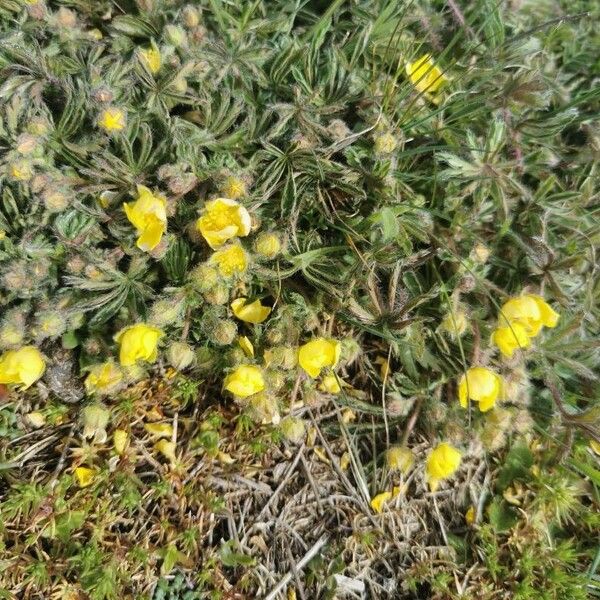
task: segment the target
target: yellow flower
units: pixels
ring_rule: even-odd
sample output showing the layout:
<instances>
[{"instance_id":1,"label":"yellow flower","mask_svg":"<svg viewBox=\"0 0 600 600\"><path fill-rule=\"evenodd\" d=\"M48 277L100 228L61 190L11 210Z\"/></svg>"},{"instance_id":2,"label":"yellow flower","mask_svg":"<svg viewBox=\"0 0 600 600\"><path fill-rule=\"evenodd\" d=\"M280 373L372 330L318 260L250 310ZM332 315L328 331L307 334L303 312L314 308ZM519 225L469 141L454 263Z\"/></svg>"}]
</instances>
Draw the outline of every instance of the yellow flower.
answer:
<instances>
[{"instance_id":1,"label":"yellow flower","mask_svg":"<svg viewBox=\"0 0 600 600\"><path fill-rule=\"evenodd\" d=\"M115 336L115 340L120 344L120 364L123 366L131 366L135 364L137 360L143 360L149 362L154 362L157 357L157 347L159 339L164 335L162 331L155 327L140 323L123 329Z\"/></svg>"},{"instance_id":2,"label":"yellow flower","mask_svg":"<svg viewBox=\"0 0 600 600\"><path fill-rule=\"evenodd\" d=\"M424 93L435 94L445 84L449 81L440 68L436 66L430 54L425 54L414 62L406 64L406 72L411 82L419 92Z\"/></svg>"},{"instance_id":3,"label":"yellow flower","mask_svg":"<svg viewBox=\"0 0 600 600\"><path fill-rule=\"evenodd\" d=\"M404 446L391 446L386 453L386 464L390 470L396 470L400 471L404 474L408 474L414 463L414 454L410 449Z\"/></svg>"},{"instance_id":4,"label":"yellow flower","mask_svg":"<svg viewBox=\"0 0 600 600\"><path fill-rule=\"evenodd\" d=\"M42 376L45 370L45 362L40 352L34 346L26 346L16 350L11 350L7 351L0 356L0 383L5 384L16 384L21 385L24 390L29 387Z\"/></svg>"},{"instance_id":5,"label":"yellow flower","mask_svg":"<svg viewBox=\"0 0 600 600\"><path fill-rule=\"evenodd\" d=\"M597 441L593 439L591 439L589 443L590 447L594 453L600 456L600 442Z\"/></svg>"},{"instance_id":6,"label":"yellow flower","mask_svg":"<svg viewBox=\"0 0 600 600\"><path fill-rule=\"evenodd\" d=\"M251 224L251 219L247 210L237 202L233 200L225 198L219 198L211 201L206 202L203 213L196 223L196 227L212 249L217 249L227 241L237 236L242 237L249 235Z\"/></svg>"},{"instance_id":7,"label":"yellow flower","mask_svg":"<svg viewBox=\"0 0 600 600\"><path fill-rule=\"evenodd\" d=\"M155 450L159 452L172 463L175 462L176 458L175 454L176 446L175 442L164 439L160 439L154 446Z\"/></svg>"},{"instance_id":8,"label":"yellow flower","mask_svg":"<svg viewBox=\"0 0 600 600\"><path fill-rule=\"evenodd\" d=\"M453 475L460 465L461 459L461 452L449 444L444 442L438 445L431 453L427 461L426 470L427 477L431 491L435 491L439 485L439 481L448 478Z\"/></svg>"},{"instance_id":9,"label":"yellow flower","mask_svg":"<svg viewBox=\"0 0 600 600\"><path fill-rule=\"evenodd\" d=\"M93 366L85 380L84 384L88 394L110 394L118 388L123 379L123 374L116 364L112 360L104 363Z\"/></svg>"},{"instance_id":10,"label":"yellow flower","mask_svg":"<svg viewBox=\"0 0 600 600\"><path fill-rule=\"evenodd\" d=\"M341 351L341 345L337 340L322 338L316 338L305 344L299 348L298 357L299 364L310 377L314 378L318 377L323 367L335 367L339 359Z\"/></svg>"},{"instance_id":11,"label":"yellow flower","mask_svg":"<svg viewBox=\"0 0 600 600\"><path fill-rule=\"evenodd\" d=\"M139 249L147 252L152 250L160 243L161 239L167 228L167 220L166 211L167 201L162 195L154 194L147 188L138 184L137 189L138 197L134 203L124 203L123 206L128 219L135 227L139 236L136 243Z\"/></svg>"},{"instance_id":12,"label":"yellow flower","mask_svg":"<svg viewBox=\"0 0 600 600\"><path fill-rule=\"evenodd\" d=\"M248 263L248 257L242 247L238 244L232 244L213 253L210 259L210 262L217 265L220 273L223 277L230 277L237 273L242 273L247 269Z\"/></svg>"},{"instance_id":13,"label":"yellow flower","mask_svg":"<svg viewBox=\"0 0 600 600\"><path fill-rule=\"evenodd\" d=\"M391 499L393 495L391 491L386 491L376 495L370 502L371 507L378 515L382 512L384 504Z\"/></svg>"},{"instance_id":14,"label":"yellow flower","mask_svg":"<svg viewBox=\"0 0 600 600\"><path fill-rule=\"evenodd\" d=\"M468 399L479 402L479 408L481 412L485 412L489 410L494 406L502 388L502 381L501 377L491 370L484 367L471 367L461 378L459 382L459 400L462 407L467 409L468 403Z\"/></svg>"},{"instance_id":15,"label":"yellow flower","mask_svg":"<svg viewBox=\"0 0 600 600\"><path fill-rule=\"evenodd\" d=\"M242 365L237 367L234 371L227 375L224 381L224 388L236 396L243 398L250 396L264 390L265 384L262 372L258 367L251 365Z\"/></svg>"},{"instance_id":16,"label":"yellow flower","mask_svg":"<svg viewBox=\"0 0 600 600\"><path fill-rule=\"evenodd\" d=\"M278 235L274 233L262 232L257 238L254 246L257 253L264 258L273 259L281 250L281 241Z\"/></svg>"},{"instance_id":17,"label":"yellow flower","mask_svg":"<svg viewBox=\"0 0 600 600\"><path fill-rule=\"evenodd\" d=\"M539 295L527 294L521 296L509 299L501 308L499 321L502 328L516 323L523 326L527 335L531 337L537 336L543 326L552 328L557 325L559 318L559 314L554 311Z\"/></svg>"},{"instance_id":18,"label":"yellow flower","mask_svg":"<svg viewBox=\"0 0 600 600\"><path fill-rule=\"evenodd\" d=\"M499 327L495 329L492 335L492 340L499 349L503 355L510 358L516 350L530 346L530 339L523 325L516 322L506 327Z\"/></svg>"},{"instance_id":19,"label":"yellow flower","mask_svg":"<svg viewBox=\"0 0 600 600\"><path fill-rule=\"evenodd\" d=\"M86 467L77 467L74 471L74 475L77 482L80 488L87 487L93 483L93 480L96 474L96 470Z\"/></svg>"},{"instance_id":20,"label":"yellow flower","mask_svg":"<svg viewBox=\"0 0 600 600\"><path fill-rule=\"evenodd\" d=\"M235 316L242 321L254 324L262 323L270 314L272 309L261 304L260 300L256 300L248 305L246 298L238 298L231 303L231 307Z\"/></svg>"},{"instance_id":21,"label":"yellow flower","mask_svg":"<svg viewBox=\"0 0 600 600\"><path fill-rule=\"evenodd\" d=\"M248 357L254 357L254 348L252 343L247 336L239 336L238 343L240 347Z\"/></svg>"},{"instance_id":22,"label":"yellow flower","mask_svg":"<svg viewBox=\"0 0 600 600\"><path fill-rule=\"evenodd\" d=\"M243 180L233 176L229 176L225 180L221 191L225 194L226 197L234 200L243 196L246 194L246 185Z\"/></svg>"},{"instance_id":23,"label":"yellow flower","mask_svg":"<svg viewBox=\"0 0 600 600\"><path fill-rule=\"evenodd\" d=\"M115 450L119 455L123 454L128 444L128 433L124 430L120 429L116 429L113 434L113 445Z\"/></svg>"},{"instance_id":24,"label":"yellow flower","mask_svg":"<svg viewBox=\"0 0 600 600\"><path fill-rule=\"evenodd\" d=\"M459 310L447 313L441 323L441 327L447 332L456 337L463 335L467 328L467 320L465 312Z\"/></svg>"},{"instance_id":25,"label":"yellow flower","mask_svg":"<svg viewBox=\"0 0 600 600\"><path fill-rule=\"evenodd\" d=\"M342 390L335 375L333 374L329 374L324 376L322 381L318 386L320 390L332 394L337 394Z\"/></svg>"},{"instance_id":26,"label":"yellow flower","mask_svg":"<svg viewBox=\"0 0 600 600\"><path fill-rule=\"evenodd\" d=\"M161 64L161 55L158 49L150 47L150 48L138 50L142 61L152 74L156 74L160 70Z\"/></svg>"},{"instance_id":27,"label":"yellow flower","mask_svg":"<svg viewBox=\"0 0 600 600\"><path fill-rule=\"evenodd\" d=\"M108 131L122 131L125 127L126 119L125 114L121 109L115 108L108 108L103 110L100 114L98 123L100 127Z\"/></svg>"}]
</instances>

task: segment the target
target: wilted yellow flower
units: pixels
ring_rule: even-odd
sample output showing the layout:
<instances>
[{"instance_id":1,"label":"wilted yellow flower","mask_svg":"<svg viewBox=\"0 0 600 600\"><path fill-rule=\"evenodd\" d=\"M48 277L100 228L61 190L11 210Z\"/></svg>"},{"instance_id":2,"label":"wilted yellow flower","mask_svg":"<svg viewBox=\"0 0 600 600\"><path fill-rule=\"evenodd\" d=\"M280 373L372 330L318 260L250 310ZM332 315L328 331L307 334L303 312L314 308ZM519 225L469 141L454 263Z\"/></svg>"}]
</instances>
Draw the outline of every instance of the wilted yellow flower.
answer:
<instances>
[{"instance_id":1,"label":"wilted yellow flower","mask_svg":"<svg viewBox=\"0 0 600 600\"><path fill-rule=\"evenodd\" d=\"M446 314L441 323L441 327L447 332L456 337L463 335L467 327L467 318L465 312L460 310L457 310Z\"/></svg>"},{"instance_id":2,"label":"wilted yellow flower","mask_svg":"<svg viewBox=\"0 0 600 600\"><path fill-rule=\"evenodd\" d=\"M462 407L467 408L469 399L478 402L480 411L485 412L491 409L494 405L502 389L502 380L500 376L493 371L484 367L471 367L461 378L459 382L459 400Z\"/></svg>"},{"instance_id":3,"label":"wilted yellow flower","mask_svg":"<svg viewBox=\"0 0 600 600\"><path fill-rule=\"evenodd\" d=\"M85 387L88 394L93 394L108 395L115 391L120 385L123 379L123 373L115 363L111 360L104 363L93 366L90 371L84 382Z\"/></svg>"},{"instance_id":4,"label":"wilted yellow flower","mask_svg":"<svg viewBox=\"0 0 600 600\"><path fill-rule=\"evenodd\" d=\"M510 358L516 350L530 346L530 339L523 325L516 322L506 327L499 327L495 329L492 335L492 340L499 349L503 355Z\"/></svg>"},{"instance_id":5,"label":"wilted yellow flower","mask_svg":"<svg viewBox=\"0 0 600 600\"><path fill-rule=\"evenodd\" d=\"M144 425L145 430L151 435L155 437L166 438L171 438L173 434L173 428L171 424L167 423L148 423Z\"/></svg>"},{"instance_id":6,"label":"wilted yellow flower","mask_svg":"<svg viewBox=\"0 0 600 600\"><path fill-rule=\"evenodd\" d=\"M301 419L296 417L288 416L281 421L280 427L283 434L287 440L293 443L299 443L304 439L306 432L305 422Z\"/></svg>"},{"instance_id":7,"label":"wilted yellow flower","mask_svg":"<svg viewBox=\"0 0 600 600\"><path fill-rule=\"evenodd\" d=\"M84 427L83 434L84 439L94 437L97 442L101 443L106 440L106 432L105 430L109 420L110 414L106 407L101 404L91 404L84 407L82 411L82 419Z\"/></svg>"},{"instance_id":8,"label":"wilted yellow flower","mask_svg":"<svg viewBox=\"0 0 600 600\"><path fill-rule=\"evenodd\" d=\"M528 294L512 298L503 305L500 311L499 323L502 328L516 323L522 326L529 337L533 337L537 336L543 326L552 328L557 325L559 318L559 314L554 311L539 295Z\"/></svg>"},{"instance_id":9,"label":"wilted yellow flower","mask_svg":"<svg viewBox=\"0 0 600 600\"><path fill-rule=\"evenodd\" d=\"M256 239L254 246L257 253L261 256L268 259L273 259L281 250L282 244L279 236L275 233L263 232Z\"/></svg>"},{"instance_id":10,"label":"wilted yellow flower","mask_svg":"<svg viewBox=\"0 0 600 600\"><path fill-rule=\"evenodd\" d=\"M380 365L380 375L382 380L386 380L390 374L390 366L389 362L386 357L379 355L381 356L377 356L374 362Z\"/></svg>"},{"instance_id":11,"label":"wilted yellow flower","mask_svg":"<svg viewBox=\"0 0 600 600\"><path fill-rule=\"evenodd\" d=\"M240 347L248 357L254 357L254 348L252 343L247 336L239 336L238 343Z\"/></svg>"},{"instance_id":12,"label":"wilted yellow flower","mask_svg":"<svg viewBox=\"0 0 600 600\"><path fill-rule=\"evenodd\" d=\"M386 453L386 463L389 469L393 470L397 470L405 474L409 472L414 463L414 454L410 449L404 446L391 446Z\"/></svg>"},{"instance_id":13,"label":"wilted yellow flower","mask_svg":"<svg viewBox=\"0 0 600 600\"><path fill-rule=\"evenodd\" d=\"M298 357L299 364L310 377L314 378L318 377L323 367L335 367L340 357L341 349L341 344L334 339L316 338L305 344L299 348Z\"/></svg>"},{"instance_id":14,"label":"wilted yellow flower","mask_svg":"<svg viewBox=\"0 0 600 600\"><path fill-rule=\"evenodd\" d=\"M176 446L175 442L164 439L160 439L154 446L155 450L159 452L172 463L175 462L176 458L175 454Z\"/></svg>"},{"instance_id":15,"label":"wilted yellow flower","mask_svg":"<svg viewBox=\"0 0 600 600\"><path fill-rule=\"evenodd\" d=\"M589 443L590 447L593 451L595 453L600 456L600 442L596 441L595 439L591 439Z\"/></svg>"},{"instance_id":16,"label":"wilted yellow flower","mask_svg":"<svg viewBox=\"0 0 600 600\"><path fill-rule=\"evenodd\" d=\"M321 382L318 387L322 391L332 394L338 394L341 390L338 380L334 374L328 374L323 377Z\"/></svg>"},{"instance_id":17,"label":"wilted yellow flower","mask_svg":"<svg viewBox=\"0 0 600 600\"><path fill-rule=\"evenodd\" d=\"M221 190L226 197L234 200L243 196L246 194L246 186L245 182L241 178L230 176L225 179Z\"/></svg>"},{"instance_id":18,"label":"wilted yellow flower","mask_svg":"<svg viewBox=\"0 0 600 600\"><path fill-rule=\"evenodd\" d=\"M470 506L468 510L466 511L465 516L465 520L468 525L472 525L475 521L476 515L475 507L474 506Z\"/></svg>"},{"instance_id":19,"label":"wilted yellow flower","mask_svg":"<svg viewBox=\"0 0 600 600\"><path fill-rule=\"evenodd\" d=\"M120 344L120 364L123 366L131 366L135 364L137 360L143 360L149 362L154 362L157 357L157 347L159 339L164 335L162 331L155 327L141 323L127 327L122 330L115 336L115 340Z\"/></svg>"},{"instance_id":20,"label":"wilted yellow flower","mask_svg":"<svg viewBox=\"0 0 600 600\"><path fill-rule=\"evenodd\" d=\"M246 298L238 298L231 303L231 307L235 316L242 321L254 324L262 323L270 314L272 309L261 304L260 300L256 300L248 305Z\"/></svg>"},{"instance_id":21,"label":"wilted yellow flower","mask_svg":"<svg viewBox=\"0 0 600 600\"><path fill-rule=\"evenodd\" d=\"M139 52L142 61L152 74L156 74L160 70L161 64L161 55L158 49L152 47L145 49L140 49Z\"/></svg>"},{"instance_id":22,"label":"wilted yellow flower","mask_svg":"<svg viewBox=\"0 0 600 600\"><path fill-rule=\"evenodd\" d=\"M227 375L224 381L224 388L236 396L243 398L250 396L264 390L265 386L264 378L261 369L252 365L240 365L234 371Z\"/></svg>"},{"instance_id":23,"label":"wilted yellow flower","mask_svg":"<svg viewBox=\"0 0 600 600\"><path fill-rule=\"evenodd\" d=\"M42 376L45 370L45 362L40 352L33 346L26 346L16 350L11 350L7 351L0 356L0 383L5 384L16 384L21 385L24 390L29 387Z\"/></svg>"},{"instance_id":24,"label":"wilted yellow flower","mask_svg":"<svg viewBox=\"0 0 600 600\"><path fill-rule=\"evenodd\" d=\"M93 483L93 480L96 474L96 470L86 467L77 467L74 471L74 476L80 488L87 487Z\"/></svg>"},{"instance_id":25,"label":"wilted yellow flower","mask_svg":"<svg viewBox=\"0 0 600 600\"><path fill-rule=\"evenodd\" d=\"M373 497L370 503L371 507L375 512L379 514L382 512L384 504L393 497L392 491L386 491L381 493L380 493Z\"/></svg>"},{"instance_id":26,"label":"wilted yellow flower","mask_svg":"<svg viewBox=\"0 0 600 600\"><path fill-rule=\"evenodd\" d=\"M203 213L196 223L196 227L212 249L217 249L230 239L236 237L243 237L249 234L251 226L251 219L247 210L236 201L226 198L220 198L206 202Z\"/></svg>"},{"instance_id":27,"label":"wilted yellow flower","mask_svg":"<svg viewBox=\"0 0 600 600\"><path fill-rule=\"evenodd\" d=\"M242 273L247 269L248 263L248 258L243 248L238 244L232 244L214 252L210 259L210 262L217 265L220 273L223 277L230 277L237 273Z\"/></svg>"},{"instance_id":28,"label":"wilted yellow flower","mask_svg":"<svg viewBox=\"0 0 600 600\"><path fill-rule=\"evenodd\" d=\"M109 132L116 131L120 131L125 128L126 118L124 111L114 107L112 108L108 108L101 111L98 122L99 126Z\"/></svg>"},{"instance_id":29,"label":"wilted yellow flower","mask_svg":"<svg viewBox=\"0 0 600 600\"><path fill-rule=\"evenodd\" d=\"M113 434L113 445L116 452L120 455L124 452L128 444L128 434L125 430L121 429L116 429Z\"/></svg>"},{"instance_id":30,"label":"wilted yellow flower","mask_svg":"<svg viewBox=\"0 0 600 600\"><path fill-rule=\"evenodd\" d=\"M406 72L411 82L419 92L424 93L435 94L445 84L449 81L440 68L436 66L430 54L425 54L414 62L406 64Z\"/></svg>"},{"instance_id":31,"label":"wilted yellow flower","mask_svg":"<svg viewBox=\"0 0 600 600\"><path fill-rule=\"evenodd\" d=\"M426 472L429 485L431 490L435 491L439 485L439 481L448 478L453 475L460 465L461 459L461 452L449 444L444 442L438 445L431 453L427 461Z\"/></svg>"},{"instance_id":32,"label":"wilted yellow flower","mask_svg":"<svg viewBox=\"0 0 600 600\"><path fill-rule=\"evenodd\" d=\"M139 236L136 243L138 248L147 252L152 250L160 243L161 239L167 228L167 221L166 210L167 202L165 197L154 193L144 186L138 185L137 187L138 197L134 203L124 203L123 206L128 219L135 227Z\"/></svg>"},{"instance_id":33,"label":"wilted yellow flower","mask_svg":"<svg viewBox=\"0 0 600 600\"><path fill-rule=\"evenodd\" d=\"M34 411L27 414L26 417L27 422L32 426L36 428L39 428L45 425L46 421L45 415L38 411Z\"/></svg>"}]
</instances>

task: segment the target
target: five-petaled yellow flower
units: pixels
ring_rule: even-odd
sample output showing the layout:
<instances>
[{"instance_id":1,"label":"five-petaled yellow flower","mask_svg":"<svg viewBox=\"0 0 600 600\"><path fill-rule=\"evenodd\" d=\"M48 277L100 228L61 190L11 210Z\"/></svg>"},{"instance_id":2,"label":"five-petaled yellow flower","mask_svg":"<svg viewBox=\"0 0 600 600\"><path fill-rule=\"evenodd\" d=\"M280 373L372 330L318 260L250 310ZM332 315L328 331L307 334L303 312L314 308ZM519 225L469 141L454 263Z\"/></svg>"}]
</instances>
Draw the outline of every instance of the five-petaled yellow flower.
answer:
<instances>
[{"instance_id":1,"label":"five-petaled yellow flower","mask_svg":"<svg viewBox=\"0 0 600 600\"><path fill-rule=\"evenodd\" d=\"M299 348L298 357L298 362L303 369L310 377L314 378L318 377L324 367L335 367L340 357L341 349L341 345L337 340L322 338L316 338L305 344Z\"/></svg>"},{"instance_id":2,"label":"five-petaled yellow flower","mask_svg":"<svg viewBox=\"0 0 600 600\"><path fill-rule=\"evenodd\" d=\"M262 391L265 387L264 377L260 368L252 365L240 365L234 371L227 375L224 381L224 388L236 396L243 398L247 397Z\"/></svg>"},{"instance_id":3,"label":"five-petaled yellow flower","mask_svg":"<svg viewBox=\"0 0 600 600\"><path fill-rule=\"evenodd\" d=\"M96 393L102 395L110 394L118 388L123 378L123 373L113 361L107 361L107 362L93 366L90 370L84 382L85 387L88 394L92 394Z\"/></svg>"},{"instance_id":4,"label":"five-petaled yellow flower","mask_svg":"<svg viewBox=\"0 0 600 600\"><path fill-rule=\"evenodd\" d=\"M125 128L126 120L126 116L123 110L116 108L108 108L103 110L100 114L98 122L99 126L109 132L116 131L120 131Z\"/></svg>"},{"instance_id":5,"label":"five-petaled yellow flower","mask_svg":"<svg viewBox=\"0 0 600 600\"><path fill-rule=\"evenodd\" d=\"M530 294L526 294L521 296L509 299L501 308L500 313L499 323L501 327L517 323L523 326L527 335L531 337L537 336L543 326L553 328L558 324L559 316L541 296Z\"/></svg>"},{"instance_id":6,"label":"five-petaled yellow flower","mask_svg":"<svg viewBox=\"0 0 600 600\"><path fill-rule=\"evenodd\" d=\"M45 362L40 352L33 346L25 346L17 350L11 350L7 351L0 356L0 383L5 384L14 384L21 385L24 390L29 387L42 376L45 370Z\"/></svg>"},{"instance_id":7,"label":"five-petaled yellow flower","mask_svg":"<svg viewBox=\"0 0 600 600\"><path fill-rule=\"evenodd\" d=\"M151 47L150 48L138 50L142 60L142 61L150 71L152 74L156 74L160 70L161 64L161 55L158 49Z\"/></svg>"},{"instance_id":8,"label":"five-petaled yellow flower","mask_svg":"<svg viewBox=\"0 0 600 600\"><path fill-rule=\"evenodd\" d=\"M436 66L430 54L425 54L414 62L406 64L406 72L411 82L420 93L436 94L442 86L446 84L449 80L438 66Z\"/></svg>"},{"instance_id":9,"label":"five-petaled yellow flower","mask_svg":"<svg viewBox=\"0 0 600 600\"><path fill-rule=\"evenodd\" d=\"M438 444L431 453L427 461L426 470L427 479L431 490L435 492L441 480L451 477L459 467L461 460L461 452L446 442Z\"/></svg>"},{"instance_id":10,"label":"five-petaled yellow flower","mask_svg":"<svg viewBox=\"0 0 600 600\"><path fill-rule=\"evenodd\" d=\"M484 367L471 367L461 378L459 382L459 400L462 407L467 408L469 399L478 402L480 411L485 412L491 409L494 405L502 390L502 379L496 372Z\"/></svg>"},{"instance_id":11,"label":"five-petaled yellow flower","mask_svg":"<svg viewBox=\"0 0 600 600\"><path fill-rule=\"evenodd\" d=\"M234 243L220 249L213 253L210 259L210 263L216 264L222 277L230 277L234 275L242 273L247 269L248 263L248 258L246 253L240 244Z\"/></svg>"},{"instance_id":12,"label":"five-petaled yellow flower","mask_svg":"<svg viewBox=\"0 0 600 600\"><path fill-rule=\"evenodd\" d=\"M257 324L264 322L269 315L272 309L261 304L260 300L256 300L253 302L248 304L246 298L238 298L231 303L231 307L235 316L239 319L248 323Z\"/></svg>"},{"instance_id":13,"label":"five-petaled yellow flower","mask_svg":"<svg viewBox=\"0 0 600 600\"><path fill-rule=\"evenodd\" d=\"M163 196L156 194L144 186L137 185L138 197L134 203L124 203L123 206L128 219L135 227L139 236L137 240L136 245L142 250L146 252L153 250L160 242L163 234L165 233L167 226L167 220L166 211L167 201Z\"/></svg>"},{"instance_id":14,"label":"five-petaled yellow flower","mask_svg":"<svg viewBox=\"0 0 600 600\"><path fill-rule=\"evenodd\" d=\"M235 237L243 237L249 234L251 227L251 219L249 213L244 207L234 200L223 198L218 198L214 200L206 202L203 213L196 222L196 226L198 230L212 249L217 249L227 241Z\"/></svg>"},{"instance_id":15,"label":"five-petaled yellow flower","mask_svg":"<svg viewBox=\"0 0 600 600\"><path fill-rule=\"evenodd\" d=\"M157 357L157 348L159 339L163 336L163 332L158 328L141 323L124 328L114 338L120 345L120 362L122 366L131 366L135 364L137 360L143 360L149 362L154 362Z\"/></svg>"}]
</instances>

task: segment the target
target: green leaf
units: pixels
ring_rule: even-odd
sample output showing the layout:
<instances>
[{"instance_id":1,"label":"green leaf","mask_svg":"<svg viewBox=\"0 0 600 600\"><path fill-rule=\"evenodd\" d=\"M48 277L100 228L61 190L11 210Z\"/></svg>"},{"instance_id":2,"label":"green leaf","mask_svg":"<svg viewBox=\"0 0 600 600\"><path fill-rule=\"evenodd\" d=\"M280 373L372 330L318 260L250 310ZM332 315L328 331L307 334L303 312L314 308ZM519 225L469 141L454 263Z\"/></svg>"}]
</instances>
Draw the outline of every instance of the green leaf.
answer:
<instances>
[{"instance_id":1,"label":"green leaf","mask_svg":"<svg viewBox=\"0 0 600 600\"><path fill-rule=\"evenodd\" d=\"M496 532L505 532L515 525L518 519L516 511L504 500L500 497L495 497L490 504L487 510L489 521Z\"/></svg>"},{"instance_id":2,"label":"green leaf","mask_svg":"<svg viewBox=\"0 0 600 600\"><path fill-rule=\"evenodd\" d=\"M247 566L251 566L255 563L255 559L250 556L235 552L234 550L235 542L231 539L230 541L222 543L219 554L222 564L227 567Z\"/></svg>"},{"instance_id":3,"label":"green leaf","mask_svg":"<svg viewBox=\"0 0 600 600\"><path fill-rule=\"evenodd\" d=\"M533 464L534 460L531 452L525 445L517 445L512 447L507 455L503 466L500 471L496 484L499 491L503 490L511 484L516 479L526 478L529 474L529 470Z\"/></svg>"}]
</instances>

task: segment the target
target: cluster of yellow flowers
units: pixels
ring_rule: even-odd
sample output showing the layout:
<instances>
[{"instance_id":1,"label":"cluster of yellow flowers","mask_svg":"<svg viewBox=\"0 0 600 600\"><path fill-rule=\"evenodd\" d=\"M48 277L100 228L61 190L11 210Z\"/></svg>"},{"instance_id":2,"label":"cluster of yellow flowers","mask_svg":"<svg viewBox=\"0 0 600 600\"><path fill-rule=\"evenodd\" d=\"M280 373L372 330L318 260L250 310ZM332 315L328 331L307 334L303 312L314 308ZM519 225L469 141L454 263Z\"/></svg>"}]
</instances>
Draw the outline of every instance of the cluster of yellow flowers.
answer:
<instances>
[{"instance_id":1,"label":"cluster of yellow flowers","mask_svg":"<svg viewBox=\"0 0 600 600\"><path fill-rule=\"evenodd\" d=\"M501 307L499 325L492 334L492 339L504 356L512 357L515 350L528 347L531 339L539 334L543 326L556 327L560 316L539 296L530 294L526 294L510 299ZM469 400L477 402L482 413L486 412L493 408L497 400L503 392L503 380L497 373L486 367L477 366L469 368L459 381L458 391L460 405L467 409Z\"/></svg>"},{"instance_id":2,"label":"cluster of yellow flowers","mask_svg":"<svg viewBox=\"0 0 600 600\"><path fill-rule=\"evenodd\" d=\"M431 452L428 457L425 468L425 478L432 493L437 490L441 481L451 477L458 469L461 463L462 455L458 449L445 442L440 442ZM414 455L410 449L398 446L389 449L386 456L388 468L401 471L406 476L414 465ZM401 486L395 486L390 490L384 491L373 497L370 504L375 513L381 513L386 502L402 493L403 489Z\"/></svg>"}]
</instances>

